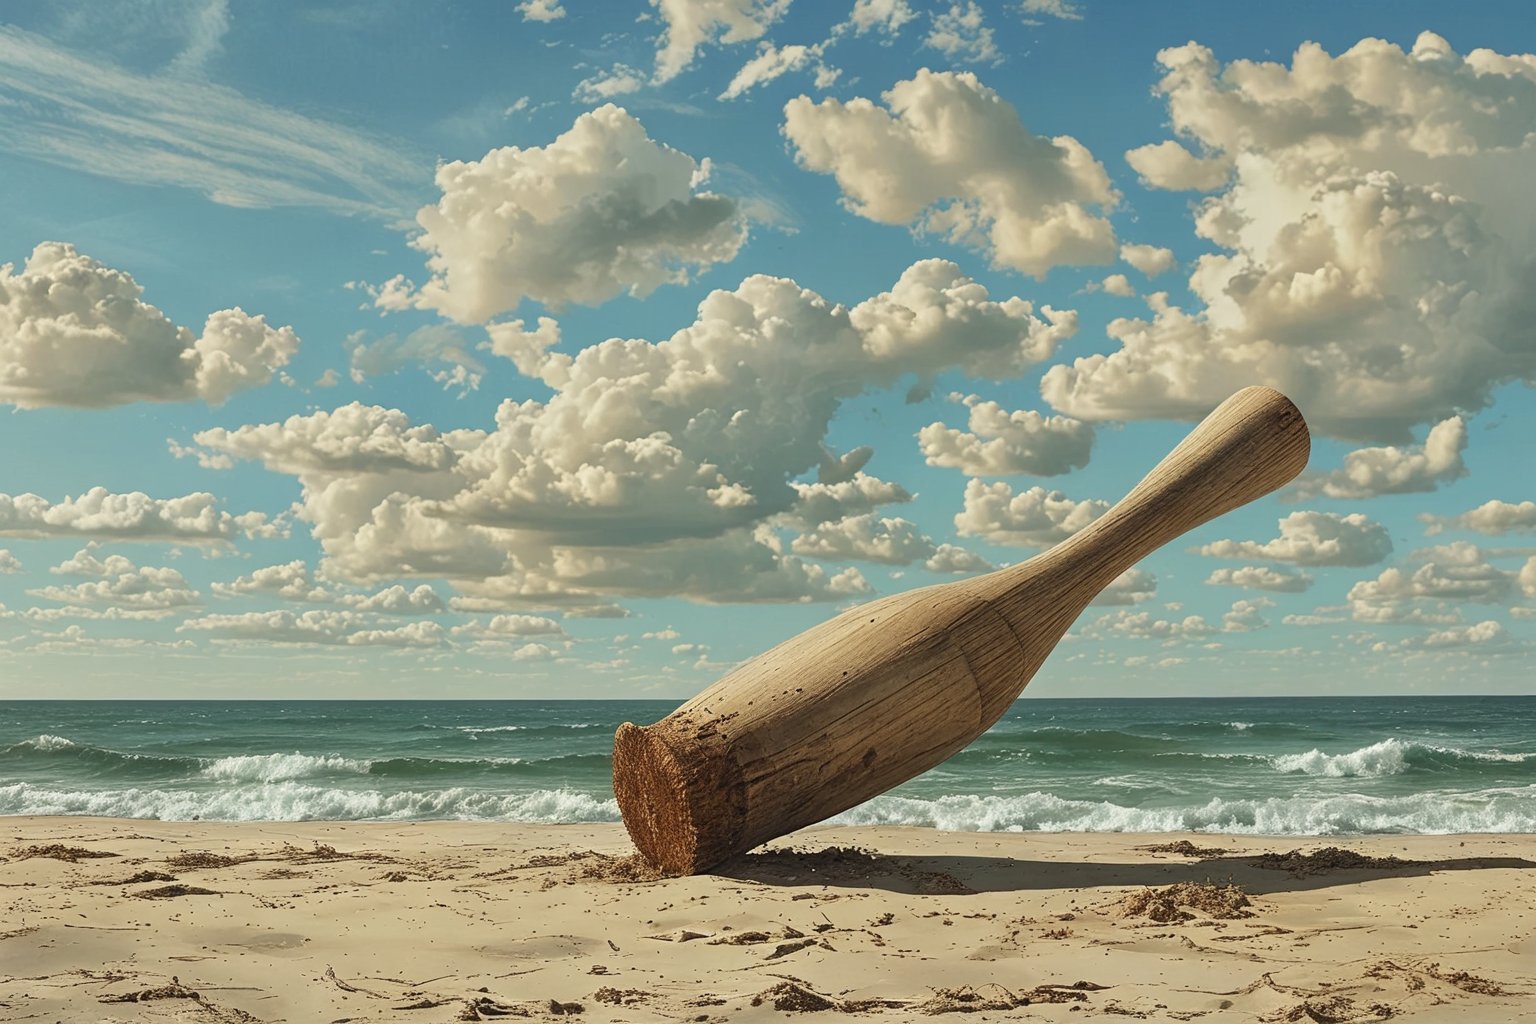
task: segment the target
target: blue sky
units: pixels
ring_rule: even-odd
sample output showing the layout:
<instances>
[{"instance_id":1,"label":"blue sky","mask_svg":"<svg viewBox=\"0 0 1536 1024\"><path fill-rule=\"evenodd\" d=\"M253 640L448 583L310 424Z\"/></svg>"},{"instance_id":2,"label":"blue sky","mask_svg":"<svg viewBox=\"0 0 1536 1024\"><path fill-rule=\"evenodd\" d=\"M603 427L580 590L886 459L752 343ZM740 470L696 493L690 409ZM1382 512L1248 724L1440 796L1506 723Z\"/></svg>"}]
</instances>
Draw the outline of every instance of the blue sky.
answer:
<instances>
[{"instance_id":1,"label":"blue sky","mask_svg":"<svg viewBox=\"0 0 1536 1024\"><path fill-rule=\"evenodd\" d=\"M1040 696L1529 691L1536 623L1536 496L1527 441L1536 426L1536 220L1521 192L1536 170L1536 21L1522 3L1428 4L1149 5L1035 0L924 3L917 0L249 4L219 0L144 0L115 6L65 1L6 12L0 34L0 404L7 407L0 493L0 696L410 697L688 696L749 656L855 602L1023 560L1092 521L1229 392L1260 382L1290 393L1313 425L1313 461L1300 483L1195 531L1149 558L1088 610L1027 692Z\"/></svg>"}]
</instances>

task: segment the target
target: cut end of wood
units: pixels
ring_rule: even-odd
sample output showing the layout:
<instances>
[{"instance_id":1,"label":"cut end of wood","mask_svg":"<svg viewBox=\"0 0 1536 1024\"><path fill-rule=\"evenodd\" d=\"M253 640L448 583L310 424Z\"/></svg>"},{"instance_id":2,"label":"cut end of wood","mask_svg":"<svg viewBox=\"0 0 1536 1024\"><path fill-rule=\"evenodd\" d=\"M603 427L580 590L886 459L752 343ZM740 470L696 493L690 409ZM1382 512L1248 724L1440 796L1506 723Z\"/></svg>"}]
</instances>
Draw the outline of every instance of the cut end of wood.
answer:
<instances>
[{"instance_id":1,"label":"cut end of wood","mask_svg":"<svg viewBox=\"0 0 1536 1024\"><path fill-rule=\"evenodd\" d=\"M701 726L673 717L643 728L625 722L615 733L613 766L615 795L627 830L638 851L650 862L672 874L696 874L737 853L744 823L745 795L739 768L712 723ZM681 742L668 743L667 735L672 734Z\"/></svg>"},{"instance_id":2,"label":"cut end of wood","mask_svg":"<svg viewBox=\"0 0 1536 1024\"><path fill-rule=\"evenodd\" d=\"M627 831L642 857L670 874L697 874L743 851L747 803L741 768L732 746L714 719L676 713L646 728L625 723L616 731L613 763L614 791Z\"/></svg>"},{"instance_id":3,"label":"cut end of wood","mask_svg":"<svg viewBox=\"0 0 1536 1024\"><path fill-rule=\"evenodd\" d=\"M679 760L651 728L642 728L626 722L616 731L613 762L614 790L624 823L635 846L647 860L667 871L680 874L694 873L699 834L687 798L685 773Z\"/></svg>"}]
</instances>

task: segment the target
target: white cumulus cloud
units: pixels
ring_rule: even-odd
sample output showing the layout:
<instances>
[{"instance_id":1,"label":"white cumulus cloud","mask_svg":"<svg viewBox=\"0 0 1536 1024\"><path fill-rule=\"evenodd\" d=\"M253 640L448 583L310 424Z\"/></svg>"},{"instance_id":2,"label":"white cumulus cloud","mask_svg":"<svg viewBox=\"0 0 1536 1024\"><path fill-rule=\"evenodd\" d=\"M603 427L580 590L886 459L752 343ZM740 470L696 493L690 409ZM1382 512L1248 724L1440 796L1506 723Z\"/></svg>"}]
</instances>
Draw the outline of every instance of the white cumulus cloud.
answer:
<instances>
[{"instance_id":1,"label":"white cumulus cloud","mask_svg":"<svg viewBox=\"0 0 1536 1024\"><path fill-rule=\"evenodd\" d=\"M1315 431L1340 438L1403 445L1414 427L1485 407L1497 385L1535 377L1536 260L1528 243L1536 233L1536 209L1519 183L1536 178L1536 149L1529 142L1536 111L1533 56L1479 49L1460 55L1440 37L1426 31L1408 51L1380 39L1365 39L1336 56L1309 42L1297 50L1290 64L1242 60L1223 65L1209 48L1193 42L1158 53L1172 129L1201 155L1172 140L1132 154L1133 165L1161 185L1217 190L1195 208L1194 232L1217 249L1197 259L1188 282L1196 303L1186 311L1160 293L1148 297L1149 315L1115 320L1107 330L1120 348L1052 368L1042 382L1043 394L1058 410L1085 419L1196 418L1240 387L1257 382L1275 385L1296 401Z\"/></svg>"},{"instance_id":2,"label":"white cumulus cloud","mask_svg":"<svg viewBox=\"0 0 1536 1024\"><path fill-rule=\"evenodd\" d=\"M142 289L129 274L105 265L58 241L38 244L20 273L10 264L0 265L0 401L26 408L65 406L98 408L138 401L174 402L200 399L218 406L236 392L267 383L298 349L299 340L290 327L275 328L235 307L210 314L200 335L171 321L163 312L141 299Z\"/></svg>"},{"instance_id":3,"label":"white cumulus cloud","mask_svg":"<svg viewBox=\"0 0 1536 1024\"><path fill-rule=\"evenodd\" d=\"M1117 253L1114 231L1102 210L1118 201L1104 168L1081 143L1069 136L1037 137L1024 126L1014 108L970 73L921 71L911 80L900 82L883 94L884 108L867 99L813 101L803 96L786 103L784 132L795 147L798 163L811 170L834 175L850 211L879 223L911 226L985 253L995 265L1042 277L1052 266L1112 263Z\"/></svg>"},{"instance_id":4,"label":"white cumulus cloud","mask_svg":"<svg viewBox=\"0 0 1536 1024\"><path fill-rule=\"evenodd\" d=\"M211 587L214 594L223 597L233 597L252 594L271 595L287 600L311 603L326 603L334 600L334 595L314 580L308 564L302 559L260 568L229 582L215 581Z\"/></svg>"},{"instance_id":5,"label":"white cumulus cloud","mask_svg":"<svg viewBox=\"0 0 1536 1024\"><path fill-rule=\"evenodd\" d=\"M1125 153L1127 161L1147 185L1160 189L1179 190L1212 191L1222 186L1231 174L1232 162L1224 157L1199 157L1176 141L1168 141L1140 146Z\"/></svg>"},{"instance_id":6,"label":"white cumulus cloud","mask_svg":"<svg viewBox=\"0 0 1536 1024\"><path fill-rule=\"evenodd\" d=\"M1363 448L1346 454L1342 468L1326 474L1304 476L1296 485L1296 493L1303 498L1320 494L1332 498L1352 499L1373 497L1385 494L1425 492L1466 475L1467 471L1462 455L1467 445L1467 425L1460 416L1443 420L1430 430L1424 444L1416 447L1391 446Z\"/></svg>"},{"instance_id":7,"label":"white cumulus cloud","mask_svg":"<svg viewBox=\"0 0 1536 1024\"><path fill-rule=\"evenodd\" d=\"M559 334L552 322L493 334L493 347L551 387L547 400L503 401L489 430L438 431L391 410L357 404L277 422L201 431L193 439L212 455L252 459L297 478L303 492L299 511L324 549L326 578L356 582L415 576L448 579L459 593L452 606L469 610L611 610L614 597L673 595L708 601L832 600L869 592L857 569L828 570L785 547L776 531L788 526L801 533L911 497L904 489L861 472L873 450L861 445L837 456L826 447L827 432L843 401L912 376L924 382L951 368L992 377L1016 376L1048 357L1076 327L1075 315L1012 298L998 299L948 261L928 260L911 266L890 289L850 308L833 303L787 279L758 276L704 298L694 321L660 342L614 338L570 354L550 351Z\"/></svg>"},{"instance_id":8,"label":"white cumulus cloud","mask_svg":"<svg viewBox=\"0 0 1536 1024\"><path fill-rule=\"evenodd\" d=\"M923 41L925 46L938 50L952 62L998 63L1002 56L996 45L993 29L987 25L984 11L975 0L959 0L945 9L936 10L933 14L930 29Z\"/></svg>"},{"instance_id":9,"label":"white cumulus cloud","mask_svg":"<svg viewBox=\"0 0 1536 1024\"><path fill-rule=\"evenodd\" d=\"M1017 493L1005 482L987 483L973 478L968 481L964 496L964 510L953 519L960 536L979 537L998 544L1028 547L1048 546L1070 537L1109 509L1109 503L1097 499L1073 500L1060 492L1037 486Z\"/></svg>"},{"instance_id":10,"label":"white cumulus cloud","mask_svg":"<svg viewBox=\"0 0 1536 1024\"><path fill-rule=\"evenodd\" d=\"M14 495L0 493L0 536L41 538L59 536L92 537L127 540L196 543L215 543L231 541L240 536L265 537L279 535L281 529L261 513L232 514L218 509L214 495L204 492L168 499L155 499L142 492L114 493L98 486L76 497L67 497L56 503L32 493Z\"/></svg>"},{"instance_id":11,"label":"white cumulus cloud","mask_svg":"<svg viewBox=\"0 0 1536 1024\"><path fill-rule=\"evenodd\" d=\"M643 72L623 63L616 63L606 70L581 80L572 92L575 98L586 103L603 103L615 97L636 92L645 87L646 79Z\"/></svg>"},{"instance_id":12,"label":"white cumulus cloud","mask_svg":"<svg viewBox=\"0 0 1536 1024\"><path fill-rule=\"evenodd\" d=\"M523 0L517 6L517 10L522 14L524 21L543 22L551 22L565 17L566 13L560 0Z\"/></svg>"},{"instance_id":13,"label":"white cumulus cloud","mask_svg":"<svg viewBox=\"0 0 1536 1024\"><path fill-rule=\"evenodd\" d=\"M1145 244L1123 244L1120 249L1120 258L1150 279L1173 268L1175 264L1175 254L1168 248Z\"/></svg>"},{"instance_id":14,"label":"white cumulus cloud","mask_svg":"<svg viewBox=\"0 0 1536 1024\"><path fill-rule=\"evenodd\" d=\"M177 627L177 632L203 634L217 640L331 646L376 646L406 648L438 647L447 642L447 630L438 623L430 621L414 622L390 629L373 628L368 617L355 612L314 609L298 613L280 609L233 614L211 614L186 620Z\"/></svg>"},{"instance_id":15,"label":"white cumulus cloud","mask_svg":"<svg viewBox=\"0 0 1536 1024\"><path fill-rule=\"evenodd\" d=\"M1148 571L1133 567L1120 574L1092 600L1091 604L1097 606L1132 606L1151 599L1156 595L1157 581L1155 574Z\"/></svg>"},{"instance_id":16,"label":"white cumulus cloud","mask_svg":"<svg viewBox=\"0 0 1536 1024\"><path fill-rule=\"evenodd\" d=\"M905 565L934 556L938 551L935 543L920 532L916 525L905 519L869 513L819 525L814 531L797 536L792 542L791 550L797 554L833 561L859 560L895 565Z\"/></svg>"},{"instance_id":17,"label":"white cumulus cloud","mask_svg":"<svg viewBox=\"0 0 1536 1024\"><path fill-rule=\"evenodd\" d=\"M673 79L691 65L698 50L708 44L732 44L758 39L788 11L791 0L651 0L665 26L657 54L654 78L659 84Z\"/></svg>"},{"instance_id":18,"label":"white cumulus cloud","mask_svg":"<svg viewBox=\"0 0 1536 1024\"><path fill-rule=\"evenodd\" d=\"M68 605L94 605L105 604L126 609L166 609L192 606L201 602L199 596L176 569L167 567L138 567L117 555L105 562L96 562L86 550L73 558L55 569L61 574L93 575L99 577L71 585L52 585L27 590L29 596Z\"/></svg>"},{"instance_id":19,"label":"white cumulus cloud","mask_svg":"<svg viewBox=\"0 0 1536 1024\"><path fill-rule=\"evenodd\" d=\"M1278 592L1303 592L1313 584L1313 577L1307 573L1262 566L1244 566L1235 568L1226 567L1215 569L1205 581L1207 585L1229 586Z\"/></svg>"},{"instance_id":20,"label":"white cumulus cloud","mask_svg":"<svg viewBox=\"0 0 1536 1024\"><path fill-rule=\"evenodd\" d=\"M366 595L349 595L341 599L342 603L359 612L394 615L416 615L441 613L447 611L447 605L431 586L422 584L410 589L400 584L396 584L372 594Z\"/></svg>"},{"instance_id":21,"label":"white cumulus cloud","mask_svg":"<svg viewBox=\"0 0 1536 1024\"><path fill-rule=\"evenodd\" d=\"M916 19L917 15L907 0L856 0L846 24L851 25L856 34L861 35L871 31L877 31L889 35L897 34L902 27Z\"/></svg>"},{"instance_id":22,"label":"white cumulus cloud","mask_svg":"<svg viewBox=\"0 0 1536 1024\"><path fill-rule=\"evenodd\" d=\"M494 149L478 161L452 161L440 165L435 176L443 197L417 213L421 232L410 244L428 254L429 279L416 291L398 279L379 288L375 300L388 307L408 302L466 323L478 323L515 308L526 298L557 307L570 303L597 304L625 292L643 296L663 284L687 281L690 271L732 259L745 239L747 226L735 200L697 188L705 174L691 156L651 140L641 123L620 107L608 104L578 117L570 129L544 147Z\"/></svg>"},{"instance_id":23,"label":"white cumulus cloud","mask_svg":"<svg viewBox=\"0 0 1536 1024\"><path fill-rule=\"evenodd\" d=\"M995 567L985 559L975 553L957 545L942 542L924 562L924 568L932 572L948 574L970 574L992 571Z\"/></svg>"},{"instance_id":24,"label":"white cumulus cloud","mask_svg":"<svg viewBox=\"0 0 1536 1024\"><path fill-rule=\"evenodd\" d=\"M1352 616L1359 622L1455 621L1454 603L1465 602L1492 604L1507 603L1517 590L1517 573L1503 570L1491 564L1478 546L1463 541L1418 552L1408 567L1388 567L1374 579L1360 580L1346 594Z\"/></svg>"},{"instance_id":25,"label":"white cumulus cloud","mask_svg":"<svg viewBox=\"0 0 1536 1024\"><path fill-rule=\"evenodd\" d=\"M1312 566L1361 566L1374 564L1386 558L1392 551L1390 536L1385 528L1362 513L1345 515L1312 511L1297 511L1279 520L1279 536L1266 542L1224 539L1207 544L1197 549L1197 553L1205 556L1230 559L1263 559Z\"/></svg>"},{"instance_id":26,"label":"white cumulus cloud","mask_svg":"<svg viewBox=\"0 0 1536 1024\"><path fill-rule=\"evenodd\" d=\"M1530 500L1515 503L1494 499L1457 516L1443 517L1430 514L1420 514L1420 521L1426 523L1426 534L1435 535L1446 529L1464 529L1488 535L1498 535L1515 532L1536 532L1536 503Z\"/></svg>"},{"instance_id":27,"label":"white cumulus cloud","mask_svg":"<svg viewBox=\"0 0 1536 1024\"><path fill-rule=\"evenodd\" d=\"M1066 416L1045 416L1034 410L1009 411L996 402L981 400L978 395L949 396L969 409L968 431L957 430L939 422L928 424L918 432L919 445L928 465L953 467L973 476L1028 474L1046 476L1065 474L1088 463L1094 439L1093 426Z\"/></svg>"}]
</instances>

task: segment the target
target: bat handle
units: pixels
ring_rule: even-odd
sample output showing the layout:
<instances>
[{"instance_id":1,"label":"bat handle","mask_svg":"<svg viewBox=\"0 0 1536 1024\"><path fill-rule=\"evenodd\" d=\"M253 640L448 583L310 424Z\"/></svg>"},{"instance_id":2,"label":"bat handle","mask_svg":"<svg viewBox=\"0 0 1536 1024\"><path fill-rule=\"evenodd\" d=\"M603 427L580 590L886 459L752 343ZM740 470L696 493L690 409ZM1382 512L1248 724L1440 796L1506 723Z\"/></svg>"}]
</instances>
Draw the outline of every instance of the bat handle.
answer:
<instances>
[{"instance_id":1,"label":"bat handle","mask_svg":"<svg viewBox=\"0 0 1536 1024\"><path fill-rule=\"evenodd\" d=\"M1083 605L1120 574L1152 551L1191 529L1273 491L1295 478L1308 463L1310 435L1300 411L1287 397L1270 387L1252 386L1235 393L1213 411L1123 499L1085 529L1038 558L1014 568L1021 570L1039 561L1036 571L1053 569L1084 597ZM1018 587L1028 589L1025 575L1021 572Z\"/></svg>"}]
</instances>

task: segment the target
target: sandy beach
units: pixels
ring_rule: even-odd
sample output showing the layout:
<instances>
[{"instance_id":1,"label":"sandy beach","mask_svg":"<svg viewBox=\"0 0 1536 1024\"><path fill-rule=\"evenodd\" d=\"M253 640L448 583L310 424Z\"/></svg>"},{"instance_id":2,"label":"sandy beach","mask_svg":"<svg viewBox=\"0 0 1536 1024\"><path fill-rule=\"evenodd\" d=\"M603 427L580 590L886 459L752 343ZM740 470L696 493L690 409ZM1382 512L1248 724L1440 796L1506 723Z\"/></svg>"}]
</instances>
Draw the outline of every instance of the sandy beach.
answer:
<instances>
[{"instance_id":1,"label":"sandy beach","mask_svg":"<svg viewBox=\"0 0 1536 1024\"><path fill-rule=\"evenodd\" d=\"M1102 1014L1150 1019L1536 1021L1536 848L1528 835L1396 836L1327 841L1200 835L950 833L921 829L819 828L804 831L701 877L654 879L635 861L621 826L539 826L474 823L231 823L14 816L0 824L0 1021L422 1022L574 1016L603 1021L765 1021L814 1012L826 1019L912 1020L961 1011L973 1019L1073 1019Z\"/></svg>"}]
</instances>

